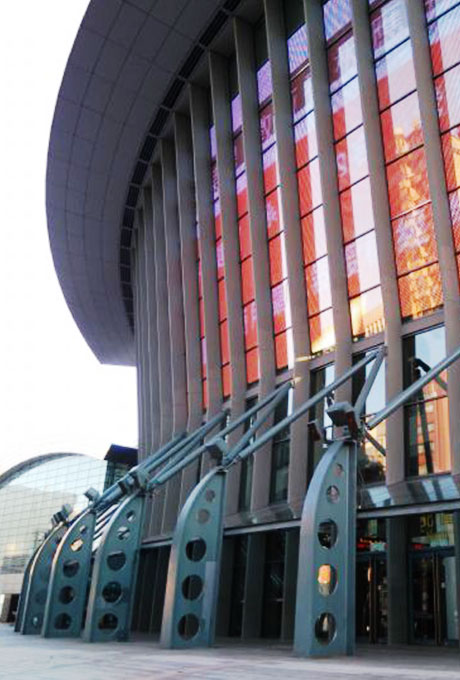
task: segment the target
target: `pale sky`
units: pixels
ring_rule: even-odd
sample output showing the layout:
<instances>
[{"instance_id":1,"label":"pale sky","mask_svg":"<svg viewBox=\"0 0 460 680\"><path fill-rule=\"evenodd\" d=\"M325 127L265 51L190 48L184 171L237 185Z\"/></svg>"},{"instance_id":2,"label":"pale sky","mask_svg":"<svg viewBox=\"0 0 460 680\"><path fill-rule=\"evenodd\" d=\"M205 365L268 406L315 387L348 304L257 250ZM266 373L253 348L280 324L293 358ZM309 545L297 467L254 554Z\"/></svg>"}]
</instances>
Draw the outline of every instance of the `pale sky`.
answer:
<instances>
[{"instance_id":1,"label":"pale sky","mask_svg":"<svg viewBox=\"0 0 460 680\"><path fill-rule=\"evenodd\" d=\"M55 103L68 56L89 0L0 0L0 206L0 254L0 473L20 461L42 453L68 451L103 457L111 443L137 447L136 377L134 368L101 366L86 344L68 310L54 270L48 241L45 205L45 181L48 143Z\"/></svg>"}]
</instances>

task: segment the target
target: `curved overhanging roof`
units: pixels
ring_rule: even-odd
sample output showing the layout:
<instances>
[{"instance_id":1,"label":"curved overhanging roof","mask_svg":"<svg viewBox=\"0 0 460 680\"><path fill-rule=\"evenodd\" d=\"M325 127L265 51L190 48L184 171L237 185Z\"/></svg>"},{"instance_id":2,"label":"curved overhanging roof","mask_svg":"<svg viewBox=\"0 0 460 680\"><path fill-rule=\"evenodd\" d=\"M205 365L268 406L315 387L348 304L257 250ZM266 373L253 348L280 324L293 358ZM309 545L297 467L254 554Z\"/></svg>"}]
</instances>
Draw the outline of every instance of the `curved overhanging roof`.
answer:
<instances>
[{"instance_id":1,"label":"curved overhanging roof","mask_svg":"<svg viewBox=\"0 0 460 680\"><path fill-rule=\"evenodd\" d=\"M135 359L132 325L132 297L130 281L129 255L134 209L139 191L156 139L180 90L215 33L238 4L238 0L91 0L72 48L59 93L50 137L46 185L48 230L55 268L67 303L78 326L91 348L101 362L113 364L133 364Z\"/></svg>"},{"instance_id":2,"label":"curved overhanging roof","mask_svg":"<svg viewBox=\"0 0 460 680\"><path fill-rule=\"evenodd\" d=\"M81 457L85 454L71 453L50 453L36 456L25 460L10 468L0 475L0 488L8 484L16 478L29 470L39 466L50 461L65 457Z\"/></svg>"}]
</instances>

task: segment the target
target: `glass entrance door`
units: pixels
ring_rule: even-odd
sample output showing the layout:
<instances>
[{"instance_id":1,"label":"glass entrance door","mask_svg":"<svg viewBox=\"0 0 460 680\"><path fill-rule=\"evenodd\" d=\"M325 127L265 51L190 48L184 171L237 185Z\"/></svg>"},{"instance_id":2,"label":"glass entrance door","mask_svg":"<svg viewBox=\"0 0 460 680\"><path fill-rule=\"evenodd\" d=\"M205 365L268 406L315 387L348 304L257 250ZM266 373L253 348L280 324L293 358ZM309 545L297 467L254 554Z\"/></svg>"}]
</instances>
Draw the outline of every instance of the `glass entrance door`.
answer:
<instances>
[{"instance_id":1,"label":"glass entrance door","mask_svg":"<svg viewBox=\"0 0 460 680\"><path fill-rule=\"evenodd\" d=\"M387 590L386 559L380 555L358 555L356 570L356 636L358 641L365 641L373 643L387 642Z\"/></svg>"},{"instance_id":2,"label":"glass entrance door","mask_svg":"<svg viewBox=\"0 0 460 680\"><path fill-rule=\"evenodd\" d=\"M441 645L458 644L458 619L456 589L455 560L453 551L434 551L430 553L411 554L410 565L411 569L410 578L412 593L412 638L414 643Z\"/></svg>"}]
</instances>

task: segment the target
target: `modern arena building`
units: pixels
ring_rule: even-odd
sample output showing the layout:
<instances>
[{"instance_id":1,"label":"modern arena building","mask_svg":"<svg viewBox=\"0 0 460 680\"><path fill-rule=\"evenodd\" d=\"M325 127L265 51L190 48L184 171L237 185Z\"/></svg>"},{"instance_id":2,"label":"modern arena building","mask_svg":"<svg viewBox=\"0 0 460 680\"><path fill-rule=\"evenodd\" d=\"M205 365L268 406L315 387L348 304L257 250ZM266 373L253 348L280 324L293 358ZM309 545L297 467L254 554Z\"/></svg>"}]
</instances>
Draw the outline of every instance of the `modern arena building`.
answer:
<instances>
[{"instance_id":1,"label":"modern arena building","mask_svg":"<svg viewBox=\"0 0 460 680\"><path fill-rule=\"evenodd\" d=\"M386 361L365 404L368 417L460 344L460 1L440 0L91 0L69 58L57 103L49 147L47 198L49 234L58 277L74 319L100 362L137 366L141 459L183 430L193 430L228 406L234 418L282 383L293 379L296 387L274 413L278 421L376 346L387 345ZM460 575L460 370L455 364L375 430L359 458L356 585L356 638L367 642L459 645ZM330 431L325 404L276 436L270 445L229 471L217 633L238 638L292 639L294 626L300 517L305 492L324 449L307 423L316 418ZM206 455L154 495L145 529L132 629L154 634L160 630L171 537L181 505L212 462ZM357 394L365 378L363 370L341 394L342 399Z\"/></svg>"}]
</instances>

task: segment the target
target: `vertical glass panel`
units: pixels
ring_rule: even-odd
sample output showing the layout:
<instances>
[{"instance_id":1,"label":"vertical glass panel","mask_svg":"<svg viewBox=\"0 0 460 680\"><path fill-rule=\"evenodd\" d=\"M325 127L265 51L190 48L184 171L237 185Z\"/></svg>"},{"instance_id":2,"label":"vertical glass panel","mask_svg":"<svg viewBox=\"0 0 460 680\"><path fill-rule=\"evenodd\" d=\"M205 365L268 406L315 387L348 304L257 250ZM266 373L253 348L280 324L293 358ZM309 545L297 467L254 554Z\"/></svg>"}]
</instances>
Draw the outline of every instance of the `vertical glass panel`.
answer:
<instances>
[{"instance_id":1,"label":"vertical glass panel","mask_svg":"<svg viewBox=\"0 0 460 680\"><path fill-rule=\"evenodd\" d=\"M418 149L391 164L387 167L387 174L389 194L390 208L392 218L414 209L430 199L427 173L426 169L425 154L423 149Z\"/></svg>"},{"instance_id":2,"label":"vertical glass panel","mask_svg":"<svg viewBox=\"0 0 460 680\"><path fill-rule=\"evenodd\" d=\"M381 114L381 121L385 160L388 162L418 146L423 145L423 138L417 92L416 92L391 107Z\"/></svg>"},{"instance_id":3,"label":"vertical glass panel","mask_svg":"<svg viewBox=\"0 0 460 680\"><path fill-rule=\"evenodd\" d=\"M247 175L245 171L244 173L239 176L236 181L237 203L237 213L238 217L242 217L244 215L248 212L248 205L247 182Z\"/></svg>"},{"instance_id":4,"label":"vertical glass panel","mask_svg":"<svg viewBox=\"0 0 460 680\"><path fill-rule=\"evenodd\" d=\"M223 242L221 238L216 242L216 255L217 275L218 279L223 278L225 273L224 266L224 261Z\"/></svg>"},{"instance_id":5,"label":"vertical glass panel","mask_svg":"<svg viewBox=\"0 0 460 680\"><path fill-rule=\"evenodd\" d=\"M252 246L248 214L240 219L238 224L239 232L240 259L243 260L250 256L252 253Z\"/></svg>"},{"instance_id":6,"label":"vertical glass panel","mask_svg":"<svg viewBox=\"0 0 460 680\"><path fill-rule=\"evenodd\" d=\"M458 42L460 35L460 7L450 12L429 27L429 36L431 47L431 52L434 75L441 73L448 68L460 61L460 57L458 49Z\"/></svg>"},{"instance_id":7,"label":"vertical glass panel","mask_svg":"<svg viewBox=\"0 0 460 680\"><path fill-rule=\"evenodd\" d=\"M232 382L231 369L229 364L222 367L222 389L224 398L231 396L232 386Z\"/></svg>"},{"instance_id":8,"label":"vertical glass panel","mask_svg":"<svg viewBox=\"0 0 460 680\"><path fill-rule=\"evenodd\" d=\"M358 79L356 78L332 95L331 100L333 119L334 138L337 140L345 136L345 134L357 127L362 123L362 113Z\"/></svg>"},{"instance_id":9,"label":"vertical glass panel","mask_svg":"<svg viewBox=\"0 0 460 680\"><path fill-rule=\"evenodd\" d=\"M410 92L416 89L415 73L414 69L411 42L407 41L376 63L376 74L380 109L385 108L394 102L400 99Z\"/></svg>"},{"instance_id":10,"label":"vertical glass panel","mask_svg":"<svg viewBox=\"0 0 460 680\"><path fill-rule=\"evenodd\" d=\"M329 309L309 319L310 339L312 355L313 354L319 353L335 346L335 335L332 309Z\"/></svg>"},{"instance_id":11,"label":"vertical glass panel","mask_svg":"<svg viewBox=\"0 0 460 680\"><path fill-rule=\"evenodd\" d=\"M272 82L272 75L270 62L266 61L257 72L258 100L260 105L265 101L271 96L273 91Z\"/></svg>"},{"instance_id":12,"label":"vertical glass panel","mask_svg":"<svg viewBox=\"0 0 460 680\"><path fill-rule=\"evenodd\" d=\"M324 24L325 36L327 41L332 39L351 22L351 9L349 0L329 0L323 5Z\"/></svg>"},{"instance_id":13,"label":"vertical glass panel","mask_svg":"<svg viewBox=\"0 0 460 680\"><path fill-rule=\"evenodd\" d=\"M216 157L216 136L215 127L213 124L210 129L210 147L211 157L212 161L215 161Z\"/></svg>"},{"instance_id":14,"label":"vertical glass panel","mask_svg":"<svg viewBox=\"0 0 460 680\"><path fill-rule=\"evenodd\" d=\"M372 14L371 25L372 39L375 57L378 58L404 40L409 36L409 32L407 18L404 4L404 0L394 0L386 3Z\"/></svg>"},{"instance_id":15,"label":"vertical glass panel","mask_svg":"<svg viewBox=\"0 0 460 680\"><path fill-rule=\"evenodd\" d=\"M356 298L350 300L350 309L352 325L352 333L354 338L371 336L384 330L384 326L383 305L381 295L381 290L380 286L362 294Z\"/></svg>"},{"instance_id":16,"label":"vertical glass panel","mask_svg":"<svg viewBox=\"0 0 460 680\"><path fill-rule=\"evenodd\" d=\"M330 91L334 92L357 74L357 66L354 39L353 35L347 35L339 41L328 50L328 56Z\"/></svg>"},{"instance_id":17,"label":"vertical glass panel","mask_svg":"<svg viewBox=\"0 0 460 680\"><path fill-rule=\"evenodd\" d=\"M454 6L458 3L458 0L425 0L425 8L427 20L430 21L434 19L439 16L450 8Z\"/></svg>"},{"instance_id":18,"label":"vertical glass panel","mask_svg":"<svg viewBox=\"0 0 460 680\"><path fill-rule=\"evenodd\" d=\"M202 377L204 380L207 376L207 360L206 343L205 338L201 338L201 361L202 373Z\"/></svg>"},{"instance_id":19,"label":"vertical glass panel","mask_svg":"<svg viewBox=\"0 0 460 680\"><path fill-rule=\"evenodd\" d=\"M392 223L397 273L400 275L436 261L438 257L431 205L431 203L396 220Z\"/></svg>"},{"instance_id":20,"label":"vertical glass panel","mask_svg":"<svg viewBox=\"0 0 460 680\"><path fill-rule=\"evenodd\" d=\"M336 144L336 156L338 175L339 190L345 189L351 184L368 175L368 167L366 147L363 126L348 135L345 139Z\"/></svg>"},{"instance_id":21,"label":"vertical glass panel","mask_svg":"<svg viewBox=\"0 0 460 680\"><path fill-rule=\"evenodd\" d=\"M299 27L288 39L287 42L288 52L289 72L292 73L301 67L308 59L308 51L306 25L305 24Z\"/></svg>"},{"instance_id":22,"label":"vertical glass panel","mask_svg":"<svg viewBox=\"0 0 460 680\"><path fill-rule=\"evenodd\" d=\"M273 313L274 333L276 334L287 329L287 303L288 299L286 293L286 282L283 282L278 285L273 287L271 291Z\"/></svg>"},{"instance_id":23,"label":"vertical glass panel","mask_svg":"<svg viewBox=\"0 0 460 680\"><path fill-rule=\"evenodd\" d=\"M299 168L318 155L315 119L314 115L311 113L297 124L294 129L295 144L296 164L297 168Z\"/></svg>"},{"instance_id":24,"label":"vertical glass panel","mask_svg":"<svg viewBox=\"0 0 460 680\"><path fill-rule=\"evenodd\" d=\"M422 372L425 372L441 361L446 355L446 336L444 326L439 326L423 332L407 337L404 341L404 364L405 368L404 377L404 388L412 384L420 377L421 373L417 366L421 361L429 367ZM445 390L440 390L436 382L432 380L423 390L423 398L430 398L445 395ZM442 372L441 377L446 380L446 372Z\"/></svg>"},{"instance_id":25,"label":"vertical glass panel","mask_svg":"<svg viewBox=\"0 0 460 680\"><path fill-rule=\"evenodd\" d=\"M409 461L409 475L422 475L445 472L451 469L448 401L446 397L428 401L422 401L418 404L410 405L405 408L406 437Z\"/></svg>"},{"instance_id":26,"label":"vertical glass panel","mask_svg":"<svg viewBox=\"0 0 460 680\"><path fill-rule=\"evenodd\" d=\"M204 337L205 321L204 305L204 301L202 297L199 300L199 319L200 333L200 337Z\"/></svg>"},{"instance_id":27,"label":"vertical glass panel","mask_svg":"<svg viewBox=\"0 0 460 680\"><path fill-rule=\"evenodd\" d=\"M277 159L276 144L263 153L263 163L264 185L264 193L266 194L273 190L279 183L277 164Z\"/></svg>"},{"instance_id":28,"label":"vertical glass panel","mask_svg":"<svg viewBox=\"0 0 460 680\"><path fill-rule=\"evenodd\" d=\"M212 192L212 196L214 201L218 199L219 197L219 184L217 166L216 162L213 162L211 166L211 170Z\"/></svg>"},{"instance_id":29,"label":"vertical glass panel","mask_svg":"<svg viewBox=\"0 0 460 680\"><path fill-rule=\"evenodd\" d=\"M255 300L244 307L243 312L244 327L245 349L248 350L254 347L258 344L257 337L257 310Z\"/></svg>"},{"instance_id":30,"label":"vertical glass panel","mask_svg":"<svg viewBox=\"0 0 460 680\"><path fill-rule=\"evenodd\" d=\"M260 118L260 129L261 137L262 149L265 150L275 142L274 119L273 107L272 103L270 103L262 109L259 114Z\"/></svg>"},{"instance_id":31,"label":"vertical glass panel","mask_svg":"<svg viewBox=\"0 0 460 680\"><path fill-rule=\"evenodd\" d=\"M452 222L453 233L455 250L458 251L460 250L460 192L456 191L449 195L450 206L450 210Z\"/></svg>"},{"instance_id":32,"label":"vertical glass panel","mask_svg":"<svg viewBox=\"0 0 460 680\"><path fill-rule=\"evenodd\" d=\"M227 318L227 302L226 295L225 280L223 279L218 282L218 305L219 321L222 321Z\"/></svg>"},{"instance_id":33,"label":"vertical glass panel","mask_svg":"<svg viewBox=\"0 0 460 680\"><path fill-rule=\"evenodd\" d=\"M243 305L254 299L254 286L253 265L253 261L251 256L241 263L242 296Z\"/></svg>"},{"instance_id":34,"label":"vertical glass panel","mask_svg":"<svg viewBox=\"0 0 460 680\"><path fill-rule=\"evenodd\" d=\"M301 220L303 247L303 255L304 263L307 264L312 262L327 254L327 247L323 208L319 207Z\"/></svg>"},{"instance_id":35,"label":"vertical glass panel","mask_svg":"<svg viewBox=\"0 0 460 680\"><path fill-rule=\"evenodd\" d=\"M287 276L287 270L285 253L284 232L282 232L271 240L269 242L269 253L270 275L271 286L277 284Z\"/></svg>"},{"instance_id":36,"label":"vertical glass panel","mask_svg":"<svg viewBox=\"0 0 460 680\"><path fill-rule=\"evenodd\" d=\"M233 146L234 150L235 172L236 176L240 175L245 169L245 163L243 141L243 135L239 134L234 140Z\"/></svg>"},{"instance_id":37,"label":"vertical glass panel","mask_svg":"<svg viewBox=\"0 0 460 680\"><path fill-rule=\"evenodd\" d=\"M265 199L267 226L267 234L268 238L271 238L281 231L283 227L280 217L280 205L279 201L278 190L265 197Z\"/></svg>"},{"instance_id":38,"label":"vertical glass panel","mask_svg":"<svg viewBox=\"0 0 460 680\"><path fill-rule=\"evenodd\" d=\"M297 173L298 181L300 212L302 216L319 206L322 202L321 181L320 183L319 161L317 157Z\"/></svg>"},{"instance_id":39,"label":"vertical glass panel","mask_svg":"<svg viewBox=\"0 0 460 680\"><path fill-rule=\"evenodd\" d=\"M416 318L443 305L443 298L439 267L439 264L434 264L406 275L398 280L401 307L401 311L403 319L410 318Z\"/></svg>"},{"instance_id":40,"label":"vertical glass panel","mask_svg":"<svg viewBox=\"0 0 460 680\"><path fill-rule=\"evenodd\" d=\"M288 366L288 344L287 335L288 331L284 331L275 337L275 361L277 370L280 370Z\"/></svg>"},{"instance_id":41,"label":"vertical glass panel","mask_svg":"<svg viewBox=\"0 0 460 680\"><path fill-rule=\"evenodd\" d=\"M228 322L226 320L221 323L219 327L221 344L221 361L222 365L226 364L230 361L229 344Z\"/></svg>"},{"instance_id":42,"label":"vertical glass panel","mask_svg":"<svg viewBox=\"0 0 460 680\"><path fill-rule=\"evenodd\" d=\"M379 264L376 245L375 232L372 231L345 246L345 254L349 295L352 297L363 291L378 285L380 281Z\"/></svg>"},{"instance_id":43,"label":"vertical glass panel","mask_svg":"<svg viewBox=\"0 0 460 680\"><path fill-rule=\"evenodd\" d=\"M374 221L371 192L369 178L367 178L355 184L349 189L343 192L340 196L340 200L342 221L344 240L346 242L374 228Z\"/></svg>"},{"instance_id":44,"label":"vertical glass panel","mask_svg":"<svg viewBox=\"0 0 460 680\"><path fill-rule=\"evenodd\" d=\"M452 129L441 137L442 147L444 159L447 187L449 191L454 189L460 186L460 127L452 128Z\"/></svg>"},{"instance_id":45,"label":"vertical glass panel","mask_svg":"<svg viewBox=\"0 0 460 680\"><path fill-rule=\"evenodd\" d=\"M324 257L311 265L307 266L305 270L307 293L307 303L309 315L313 315L331 306L332 305L331 296L331 291L329 273L328 258Z\"/></svg>"},{"instance_id":46,"label":"vertical glass panel","mask_svg":"<svg viewBox=\"0 0 460 680\"><path fill-rule=\"evenodd\" d=\"M298 121L314 108L313 103L312 82L309 68L303 70L300 74L293 79L291 83L291 94L294 122Z\"/></svg>"},{"instance_id":47,"label":"vertical glass panel","mask_svg":"<svg viewBox=\"0 0 460 680\"><path fill-rule=\"evenodd\" d=\"M460 88L459 84L460 72L460 66L457 66L439 78L435 79L435 86L440 126L441 132L449 129L460 122Z\"/></svg>"},{"instance_id":48,"label":"vertical glass panel","mask_svg":"<svg viewBox=\"0 0 460 680\"><path fill-rule=\"evenodd\" d=\"M231 105L232 127L233 132L237 132L242 126L242 118L241 97L239 93L232 99Z\"/></svg>"},{"instance_id":49,"label":"vertical glass panel","mask_svg":"<svg viewBox=\"0 0 460 680\"><path fill-rule=\"evenodd\" d=\"M258 381L260 377L259 353L259 349L257 347L250 350L246 353L246 375L247 383L251 384Z\"/></svg>"},{"instance_id":50,"label":"vertical glass panel","mask_svg":"<svg viewBox=\"0 0 460 680\"><path fill-rule=\"evenodd\" d=\"M220 199L217 199L214 203L213 207L214 217L215 231L215 235L216 239L222 238L222 219L221 212Z\"/></svg>"}]
</instances>

